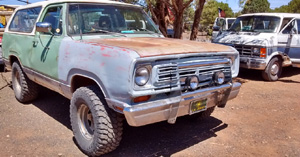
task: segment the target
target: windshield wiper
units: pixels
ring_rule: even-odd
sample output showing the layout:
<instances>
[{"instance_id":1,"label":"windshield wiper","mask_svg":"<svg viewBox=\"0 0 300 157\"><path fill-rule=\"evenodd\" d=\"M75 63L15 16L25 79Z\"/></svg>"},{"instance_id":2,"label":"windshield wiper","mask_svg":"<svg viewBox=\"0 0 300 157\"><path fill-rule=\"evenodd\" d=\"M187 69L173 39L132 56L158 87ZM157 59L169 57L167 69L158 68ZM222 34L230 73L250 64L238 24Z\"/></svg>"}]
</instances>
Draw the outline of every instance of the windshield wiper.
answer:
<instances>
[{"instance_id":1,"label":"windshield wiper","mask_svg":"<svg viewBox=\"0 0 300 157\"><path fill-rule=\"evenodd\" d=\"M83 33L85 34L94 33L101 33L108 34L117 35L125 37L128 37L125 35L120 33L107 31L106 30L97 29L97 30Z\"/></svg>"}]
</instances>

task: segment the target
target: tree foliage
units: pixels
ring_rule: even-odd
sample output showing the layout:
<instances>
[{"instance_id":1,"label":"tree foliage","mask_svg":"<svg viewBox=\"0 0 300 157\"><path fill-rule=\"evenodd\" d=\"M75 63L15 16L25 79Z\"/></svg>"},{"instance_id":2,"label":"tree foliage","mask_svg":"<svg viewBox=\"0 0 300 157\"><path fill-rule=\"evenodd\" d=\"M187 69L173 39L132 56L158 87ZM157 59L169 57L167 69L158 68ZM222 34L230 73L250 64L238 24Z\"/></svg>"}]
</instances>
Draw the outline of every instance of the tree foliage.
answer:
<instances>
[{"instance_id":1,"label":"tree foliage","mask_svg":"<svg viewBox=\"0 0 300 157\"><path fill-rule=\"evenodd\" d=\"M268 0L247 0L244 5L244 7L242 11L243 14L251 13L268 12L270 11L270 2L269 4Z\"/></svg>"},{"instance_id":2,"label":"tree foliage","mask_svg":"<svg viewBox=\"0 0 300 157\"><path fill-rule=\"evenodd\" d=\"M292 1L287 4L289 5L284 5L278 8L273 9L272 12L276 12L289 13L300 13L300 0L292 0Z\"/></svg>"},{"instance_id":3,"label":"tree foliage","mask_svg":"<svg viewBox=\"0 0 300 157\"><path fill-rule=\"evenodd\" d=\"M204 6L204 7L201 20L201 24L205 26L209 26L209 25L214 23L214 21L219 15L218 8L220 8L225 11L226 17L234 17L234 14L232 10L227 3L219 2L215 0L208 0Z\"/></svg>"}]
</instances>

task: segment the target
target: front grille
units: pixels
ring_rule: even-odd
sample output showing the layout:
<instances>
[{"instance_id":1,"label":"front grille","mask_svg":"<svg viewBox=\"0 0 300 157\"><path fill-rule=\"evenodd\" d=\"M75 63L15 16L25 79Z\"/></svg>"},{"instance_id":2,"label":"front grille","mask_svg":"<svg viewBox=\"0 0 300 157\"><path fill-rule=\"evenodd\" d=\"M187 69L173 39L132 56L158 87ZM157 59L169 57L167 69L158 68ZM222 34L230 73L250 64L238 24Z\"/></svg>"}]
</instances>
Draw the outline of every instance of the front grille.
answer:
<instances>
[{"instance_id":1,"label":"front grille","mask_svg":"<svg viewBox=\"0 0 300 157\"><path fill-rule=\"evenodd\" d=\"M156 72L157 70L156 82L155 80L154 86L162 88L166 87L170 87L170 85L176 85L179 79L178 74L178 66L175 64L170 64L166 65L159 65L155 68L157 68Z\"/></svg>"},{"instance_id":2,"label":"front grille","mask_svg":"<svg viewBox=\"0 0 300 157\"><path fill-rule=\"evenodd\" d=\"M187 77L195 75L198 76L199 80L199 84L198 88L204 88L212 86L216 86L215 85L213 81L213 77L216 72L218 72L222 71L225 75L225 82L230 82L231 80L231 69L230 64L222 64L218 65L211 65L198 67L185 69L179 69L180 81L180 83L183 91L187 89L186 81Z\"/></svg>"},{"instance_id":3,"label":"front grille","mask_svg":"<svg viewBox=\"0 0 300 157\"><path fill-rule=\"evenodd\" d=\"M252 52L252 48L251 46L241 45L234 45L234 47L239 53L241 57L259 57L260 55L261 54L256 54Z\"/></svg>"},{"instance_id":4,"label":"front grille","mask_svg":"<svg viewBox=\"0 0 300 157\"><path fill-rule=\"evenodd\" d=\"M186 79L191 76L198 76L200 83L197 89L208 88L206 87L218 86L214 83L213 78L215 73L222 71L225 76L225 82L231 82L231 65L229 59L217 58L210 59L204 58L199 59L199 58L191 60L193 58L185 58L180 60L180 59L175 62L166 64L158 64L153 67L155 73L156 71L155 79L153 83L157 90L173 87L177 87L180 85L183 91L187 90Z\"/></svg>"}]
</instances>

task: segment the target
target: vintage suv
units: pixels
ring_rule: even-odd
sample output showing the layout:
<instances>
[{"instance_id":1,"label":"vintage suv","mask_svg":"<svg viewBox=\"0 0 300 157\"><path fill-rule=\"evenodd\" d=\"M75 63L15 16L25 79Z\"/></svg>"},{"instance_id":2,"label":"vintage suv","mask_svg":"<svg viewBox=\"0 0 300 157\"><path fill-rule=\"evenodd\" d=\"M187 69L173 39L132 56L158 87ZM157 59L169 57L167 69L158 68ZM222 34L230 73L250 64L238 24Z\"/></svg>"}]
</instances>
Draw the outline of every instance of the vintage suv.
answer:
<instances>
[{"instance_id":1,"label":"vintage suv","mask_svg":"<svg viewBox=\"0 0 300 157\"><path fill-rule=\"evenodd\" d=\"M232 46L238 50L240 54L240 65L242 68L262 70L262 75L265 80L270 81L276 81L280 76L282 71L282 67L289 66L300 67L300 14L276 13L255 13L253 14L246 14L238 17L230 29L226 32L224 32L216 38L213 42Z\"/></svg>"},{"instance_id":2,"label":"vintage suv","mask_svg":"<svg viewBox=\"0 0 300 157\"><path fill-rule=\"evenodd\" d=\"M130 126L141 126L166 120L170 123L174 123L177 117L187 115L198 117L210 116L216 106L224 107L228 100L235 98L239 91L241 84L232 82L232 78L237 77L239 70L239 54L233 47L215 44L164 38L148 15L143 11L142 7L113 1L95 0L54 0L35 3L18 8L13 15L5 31L3 39L3 51L4 61L7 67L12 70L12 80L13 88L17 101L26 102L34 100L38 95L39 84L61 94L67 98L71 99L70 114L71 124L75 138L81 150L88 155L95 156L110 152L118 146L122 136L122 124L125 117Z\"/></svg>"}]
</instances>

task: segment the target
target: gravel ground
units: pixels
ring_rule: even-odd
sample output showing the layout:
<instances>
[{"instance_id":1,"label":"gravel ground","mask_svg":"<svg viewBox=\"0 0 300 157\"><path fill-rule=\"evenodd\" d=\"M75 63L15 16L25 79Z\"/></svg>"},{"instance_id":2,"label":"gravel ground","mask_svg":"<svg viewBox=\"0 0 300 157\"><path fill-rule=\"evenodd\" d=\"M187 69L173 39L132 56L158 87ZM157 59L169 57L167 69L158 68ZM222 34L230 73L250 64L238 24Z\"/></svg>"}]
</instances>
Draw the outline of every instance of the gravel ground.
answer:
<instances>
[{"instance_id":1,"label":"gravel ground","mask_svg":"<svg viewBox=\"0 0 300 157\"><path fill-rule=\"evenodd\" d=\"M105 156L177 156L175 157L187 156L300 156L300 88L300 69L288 67L283 69L283 76L278 82L268 82L262 81L259 71L247 70L241 71L237 81L244 83L237 98L228 102L225 108L217 108L212 116L203 121L191 122L186 118L178 118L176 124L171 125L166 122L158 123L141 127L131 127L127 125L124 126L124 137L118 149ZM74 142L73 136L70 125L69 112L69 100L51 91L47 90L42 91L39 98L30 104L21 104L15 100L12 88L0 77L0 156L85 156L78 148ZM1 73L10 82L11 72Z\"/></svg>"}]
</instances>

